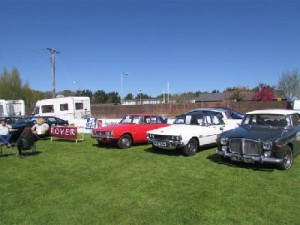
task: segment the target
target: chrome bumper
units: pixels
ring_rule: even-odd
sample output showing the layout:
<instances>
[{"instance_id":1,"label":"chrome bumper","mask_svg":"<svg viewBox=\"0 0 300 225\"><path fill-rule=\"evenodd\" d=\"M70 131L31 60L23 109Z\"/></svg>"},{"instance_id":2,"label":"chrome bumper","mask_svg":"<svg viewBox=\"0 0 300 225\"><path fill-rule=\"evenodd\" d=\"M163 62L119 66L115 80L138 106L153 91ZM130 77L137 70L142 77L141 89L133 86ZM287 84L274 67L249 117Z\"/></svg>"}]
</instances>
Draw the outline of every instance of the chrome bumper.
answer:
<instances>
[{"instance_id":1,"label":"chrome bumper","mask_svg":"<svg viewBox=\"0 0 300 225\"><path fill-rule=\"evenodd\" d=\"M271 157L257 156L243 155L231 153L227 153L223 151L217 150L216 154L226 158L230 158L233 161L239 161L249 163L259 162L260 163L266 163L281 164L283 161L283 159L275 158Z\"/></svg>"},{"instance_id":2,"label":"chrome bumper","mask_svg":"<svg viewBox=\"0 0 300 225\"><path fill-rule=\"evenodd\" d=\"M184 145L185 144L179 141L163 140L148 140L149 143L154 145L154 146L162 149L173 150L174 150L178 148L182 148Z\"/></svg>"},{"instance_id":3,"label":"chrome bumper","mask_svg":"<svg viewBox=\"0 0 300 225\"><path fill-rule=\"evenodd\" d=\"M107 140L105 141L111 140L115 140L115 137L106 137L98 135L93 134L92 133L91 138L94 138L98 140Z\"/></svg>"}]
</instances>

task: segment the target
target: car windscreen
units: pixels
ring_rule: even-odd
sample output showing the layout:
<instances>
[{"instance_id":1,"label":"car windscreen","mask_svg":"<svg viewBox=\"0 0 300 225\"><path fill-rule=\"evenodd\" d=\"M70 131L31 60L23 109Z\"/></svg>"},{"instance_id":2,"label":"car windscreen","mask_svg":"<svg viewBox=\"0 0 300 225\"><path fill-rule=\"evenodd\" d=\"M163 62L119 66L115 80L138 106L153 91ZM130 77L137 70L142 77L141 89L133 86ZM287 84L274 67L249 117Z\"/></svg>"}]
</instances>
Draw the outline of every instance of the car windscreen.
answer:
<instances>
[{"instance_id":1,"label":"car windscreen","mask_svg":"<svg viewBox=\"0 0 300 225\"><path fill-rule=\"evenodd\" d=\"M286 115L276 114L249 114L251 115L246 115L243 120L242 125L249 125L262 126L281 127L285 127L291 124L290 123L290 122Z\"/></svg>"}]
</instances>

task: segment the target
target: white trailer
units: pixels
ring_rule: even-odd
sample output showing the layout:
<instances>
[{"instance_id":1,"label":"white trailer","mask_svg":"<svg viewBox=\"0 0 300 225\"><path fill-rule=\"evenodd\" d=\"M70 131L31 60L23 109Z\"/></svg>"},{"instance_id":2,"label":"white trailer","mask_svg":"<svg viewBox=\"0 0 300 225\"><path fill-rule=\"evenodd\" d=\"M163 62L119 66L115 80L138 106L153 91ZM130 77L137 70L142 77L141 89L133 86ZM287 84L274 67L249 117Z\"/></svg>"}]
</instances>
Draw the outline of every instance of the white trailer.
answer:
<instances>
[{"instance_id":1,"label":"white trailer","mask_svg":"<svg viewBox=\"0 0 300 225\"><path fill-rule=\"evenodd\" d=\"M24 100L8 100L0 99L0 116L24 116L25 114L25 105Z\"/></svg>"},{"instance_id":2,"label":"white trailer","mask_svg":"<svg viewBox=\"0 0 300 225\"><path fill-rule=\"evenodd\" d=\"M33 114L39 116L55 116L59 118L64 119L69 121L69 124L78 124L78 121L83 120L85 120L91 116L90 98L88 97L60 97L58 98L38 100L36 103L36 106L34 110Z\"/></svg>"}]
</instances>

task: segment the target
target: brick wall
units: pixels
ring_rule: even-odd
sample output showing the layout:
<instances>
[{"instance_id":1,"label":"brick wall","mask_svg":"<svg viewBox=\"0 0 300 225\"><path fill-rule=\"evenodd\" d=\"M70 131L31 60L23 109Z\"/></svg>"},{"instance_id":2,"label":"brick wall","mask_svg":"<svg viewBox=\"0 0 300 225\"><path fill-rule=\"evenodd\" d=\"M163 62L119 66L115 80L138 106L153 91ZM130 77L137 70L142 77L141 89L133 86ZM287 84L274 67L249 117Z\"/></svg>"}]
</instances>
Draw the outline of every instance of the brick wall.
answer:
<instances>
[{"instance_id":1,"label":"brick wall","mask_svg":"<svg viewBox=\"0 0 300 225\"><path fill-rule=\"evenodd\" d=\"M215 103L211 102L195 103L161 104L137 105L117 105L95 104L91 105L92 117L101 118L122 118L124 115L132 113L149 113L154 114L163 115L167 117L174 117L187 111L194 108L215 107L228 107L236 110L242 113L245 113L249 111L260 109L277 109L275 108L286 109L287 107L287 102L283 101L272 101L268 102L262 101L248 101L244 102L221 102Z\"/></svg>"}]
</instances>

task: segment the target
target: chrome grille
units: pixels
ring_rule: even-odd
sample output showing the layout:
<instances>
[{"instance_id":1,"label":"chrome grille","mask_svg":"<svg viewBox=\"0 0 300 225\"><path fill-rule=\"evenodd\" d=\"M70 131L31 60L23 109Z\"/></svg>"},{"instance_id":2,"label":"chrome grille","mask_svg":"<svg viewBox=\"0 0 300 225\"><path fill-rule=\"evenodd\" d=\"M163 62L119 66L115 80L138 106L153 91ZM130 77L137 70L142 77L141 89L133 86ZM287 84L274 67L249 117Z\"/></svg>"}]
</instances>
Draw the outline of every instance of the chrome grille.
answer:
<instances>
[{"instance_id":1,"label":"chrome grille","mask_svg":"<svg viewBox=\"0 0 300 225\"><path fill-rule=\"evenodd\" d=\"M156 140L167 141L165 140L170 140L170 136L168 135L154 135L154 139Z\"/></svg>"},{"instance_id":2,"label":"chrome grille","mask_svg":"<svg viewBox=\"0 0 300 225\"><path fill-rule=\"evenodd\" d=\"M261 154L261 150L259 142L247 139L232 139L231 141L230 139L229 147L231 152L236 154L251 155L259 155Z\"/></svg>"},{"instance_id":3,"label":"chrome grille","mask_svg":"<svg viewBox=\"0 0 300 225\"><path fill-rule=\"evenodd\" d=\"M105 131L96 131L96 134L100 136L105 136Z\"/></svg>"},{"instance_id":4,"label":"chrome grille","mask_svg":"<svg viewBox=\"0 0 300 225\"><path fill-rule=\"evenodd\" d=\"M243 150L242 152L242 140L240 139L232 139L231 141L230 139L229 147L232 153L242 154Z\"/></svg>"}]
</instances>

